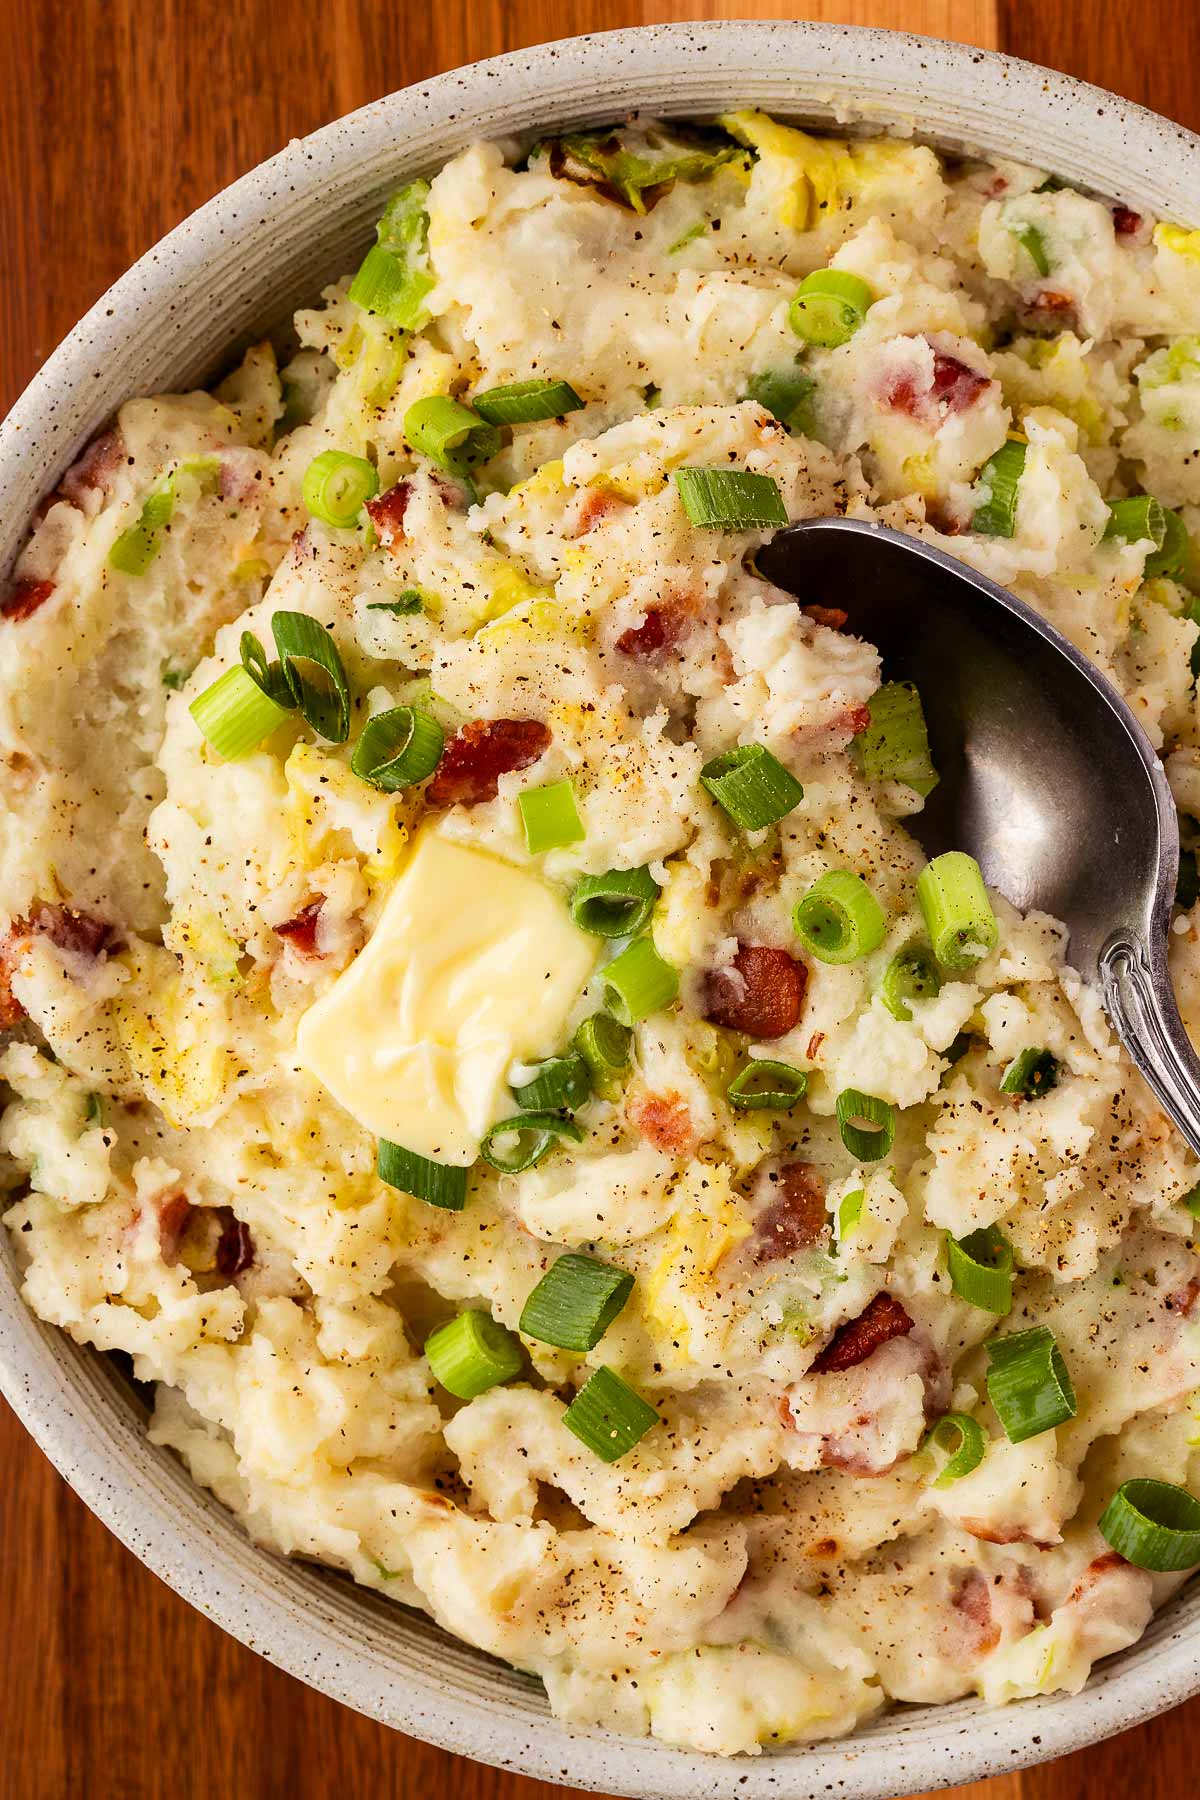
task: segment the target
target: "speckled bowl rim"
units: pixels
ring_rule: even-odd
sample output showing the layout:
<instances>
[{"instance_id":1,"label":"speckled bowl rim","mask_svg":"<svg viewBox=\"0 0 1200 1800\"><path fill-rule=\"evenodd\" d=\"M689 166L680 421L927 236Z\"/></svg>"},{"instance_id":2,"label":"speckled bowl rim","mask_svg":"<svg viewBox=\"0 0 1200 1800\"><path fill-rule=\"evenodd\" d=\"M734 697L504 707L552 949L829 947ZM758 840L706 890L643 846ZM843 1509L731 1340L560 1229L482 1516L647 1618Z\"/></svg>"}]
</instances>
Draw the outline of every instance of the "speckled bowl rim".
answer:
<instances>
[{"instance_id":1,"label":"speckled bowl rim","mask_svg":"<svg viewBox=\"0 0 1200 1800\"><path fill-rule=\"evenodd\" d=\"M11 561L35 504L86 440L127 395L195 382L240 345L273 326L359 255L382 199L397 177L431 169L469 138L612 117L636 107L698 118L748 102L815 123L845 118L919 131L948 148L977 148L1028 160L1102 193L1186 221L1200 220L1200 140L1176 125L1097 88L988 51L890 32L798 22L723 22L646 27L548 44L458 70L380 100L288 147L203 206L120 279L55 351L0 428L0 569ZM893 1711L851 1739L729 1762L596 1731L571 1730L549 1717L540 1686L444 1636L434 1625L328 1572L256 1548L228 1513L146 1440L142 1403L114 1366L37 1321L20 1300L8 1242L0 1282L0 1389L46 1454L92 1510L162 1579L215 1622L282 1668L369 1716L487 1763L612 1794L672 1800L800 1800L807 1795L876 1800L1019 1768L1075 1749L1152 1716L1200 1690L1200 1585L1163 1610L1136 1648L1103 1664L1079 1696L1039 1697L996 1712L973 1700Z\"/></svg>"}]
</instances>

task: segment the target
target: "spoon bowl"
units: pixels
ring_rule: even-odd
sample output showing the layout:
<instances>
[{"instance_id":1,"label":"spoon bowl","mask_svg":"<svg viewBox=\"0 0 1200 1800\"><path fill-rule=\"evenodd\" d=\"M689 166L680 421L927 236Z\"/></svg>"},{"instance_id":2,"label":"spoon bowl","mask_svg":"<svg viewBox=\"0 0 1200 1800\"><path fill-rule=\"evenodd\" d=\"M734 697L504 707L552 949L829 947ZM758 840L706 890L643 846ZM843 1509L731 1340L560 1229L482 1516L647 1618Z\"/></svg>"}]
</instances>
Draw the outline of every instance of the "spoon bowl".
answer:
<instances>
[{"instance_id":1,"label":"spoon bowl","mask_svg":"<svg viewBox=\"0 0 1200 1800\"><path fill-rule=\"evenodd\" d=\"M1069 931L1068 959L1086 981L1099 984L1110 1019L1130 1056L1195 1151L1200 1155L1200 1065L1183 1028L1167 968L1167 937L1178 870L1179 842L1175 807L1161 762L1129 707L1103 675L1042 617L1008 591L930 543L868 521L831 518L803 522L778 532L755 556L762 576L803 600L838 605L848 614L847 629L878 646L887 679L913 682L920 693L939 784L907 826L929 855L965 849L979 861L986 882L1022 911L1041 910L1061 919Z\"/></svg>"}]
</instances>

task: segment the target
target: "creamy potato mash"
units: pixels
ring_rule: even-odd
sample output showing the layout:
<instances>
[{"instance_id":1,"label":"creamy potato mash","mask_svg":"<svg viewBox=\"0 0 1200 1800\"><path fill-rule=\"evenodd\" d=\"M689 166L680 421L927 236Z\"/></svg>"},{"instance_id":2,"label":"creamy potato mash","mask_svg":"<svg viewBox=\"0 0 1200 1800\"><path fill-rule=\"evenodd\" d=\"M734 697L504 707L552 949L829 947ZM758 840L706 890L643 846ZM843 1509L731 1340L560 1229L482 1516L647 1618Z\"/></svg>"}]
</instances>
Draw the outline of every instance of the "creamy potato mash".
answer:
<instances>
[{"instance_id":1,"label":"creamy potato mash","mask_svg":"<svg viewBox=\"0 0 1200 1800\"><path fill-rule=\"evenodd\" d=\"M1130 1478L1200 1487L1197 1164L1124 1058L1055 921L982 893L964 859L930 870L904 827L934 783L917 695L888 683L843 591L786 596L755 574L752 552L777 522L837 513L885 522L940 544L1036 605L1116 682L1167 762L1191 845L1200 799L1192 545L1200 510L1200 238L1007 163L951 163L913 141L820 139L747 111L696 134L646 121L533 146L477 144L391 203L364 266L299 315L289 360L262 344L213 393L131 400L50 496L0 607L5 1212L29 1306L85 1344L126 1352L155 1397L151 1431L271 1549L332 1564L542 1680L559 1716L727 1755L847 1732L888 1703L1077 1690L1096 1659L1135 1641L1181 1572L1143 1568L1103 1511ZM1183 1010L1200 1033L1195 864L1187 858L1171 952Z\"/></svg>"}]
</instances>

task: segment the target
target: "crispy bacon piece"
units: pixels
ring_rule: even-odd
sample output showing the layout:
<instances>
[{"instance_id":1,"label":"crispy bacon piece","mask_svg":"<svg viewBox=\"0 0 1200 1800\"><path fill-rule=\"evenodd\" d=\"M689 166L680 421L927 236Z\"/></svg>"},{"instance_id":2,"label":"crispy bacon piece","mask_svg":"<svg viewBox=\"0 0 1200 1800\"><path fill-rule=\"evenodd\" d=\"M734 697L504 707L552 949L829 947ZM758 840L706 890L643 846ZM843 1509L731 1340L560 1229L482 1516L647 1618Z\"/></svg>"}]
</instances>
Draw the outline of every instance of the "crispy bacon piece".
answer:
<instances>
[{"instance_id":1,"label":"crispy bacon piece","mask_svg":"<svg viewBox=\"0 0 1200 1800\"><path fill-rule=\"evenodd\" d=\"M1200 1296L1200 1278L1192 1277L1183 1288L1175 1291L1165 1299L1164 1306L1167 1311L1178 1314L1184 1318L1190 1318L1197 1300Z\"/></svg>"},{"instance_id":2,"label":"crispy bacon piece","mask_svg":"<svg viewBox=\"0 0 1200 1800\"><path fill-rule=\"evenodd\" d=\"M1114 206L1112 213L1115 232L1119 236L1131 236L1140 231L1143 224L1143 218L1141 214L1123 205Z\"/></svg>"},{"instance_id":3,"label":"crispy bacon piece","mask_svg":"<svg viewBox=\"0 0 1200 1800\"><path fill-rule=\"evenodd\" d=\"M631 1100L628 1107L629 1117L638 1130L656 1147L665 1152L681 1153L690 1149L694 1141L693 1125L687 1104L681 1095L673 1091L665 1094L645 1093Z\"/></svg>"},{"instance_id":4,"label":"crispy bacon piece","mask_svg":"<svg viewBox=\"0 0 1200 1800\"><path fill-rule=\"evenodd\" d=\"M1030 330L1036 332L1059 332L1073 321L1076 305L1074 297L1056 290L1042 288L1026 301L1020 310L1022 323Z\"/></svg>"},{"instance_id":5,"label":"crispy bacon piece","mask_svg":"<svg viewBox=\"0 0 1200 1800\"><path fill-rule=\"evenodd\" d=\"M158 1217L158 1230L160 1249L163 1261L169 1265L174 1263L178 1255L180 1245L193 1211L192 1203L184 1192L175 1192L159 1197L154 1203Z\"/></svg>"},{"instance_id":6,"label":"crispy bacon piece","mask_svg":"<svg viewBox=\"0 0 1200 1800\"><path fill-rule=\"evenodd\" d=\"M843 629L848 622L849 615L844 609L837 607L829 607L819 604L808 604L801 607L801 612L815 623L836 630Z\"/></svg>"},{"instance_id":7,"label":"crispy bacon piece","mask_svg":"<svg viewBox=\"0 0 1200 1800\"><path fill-rule=\"evenodd\" d=\"M963 411L973 405L991 384L990 376L976 370L950 354L935 349L932 391L935 399L945 404L950 412Z\"/></svg>"},{"instance_id":8,"label":"crispy bacon piece","mask_svg":"<svg viewBox=\"0 0 1200 1800\"><path fill-rule=\"evenodd\" d=\"M14 933L8 933L0 947L0 1029L12 1029L26 1016L24 1007L12 991L12 977L15 971L18 941Z\"/></svg>"},{"instance_id":9,"label":"crispy bacon piece","mask_svg":"<svg viewBox=\"0 0 1200 1800\"><path fill-rule=\"evenodd\" d=\"M25 932L47 937L56 947L68 953L92 959L123 949L123 941L114 927L107 921L60 904L43 903L36 908L24 925Z\"/></svg>"},{"instance_id":10,"label":"crispy bacon piece","mask_svg":"<svg viewBox=\"0 0 1200 1800\"><path fill-rule=\"evenodd\" d=\"M991 1524L973 1517L964 1517L957 1520L961 1528L979 1540L1002 1546L1018 1542L1025 1542L1049 1549L1050 1545L1043 1545L1020 1527L1005 1527Z\"/></svg>"},{"instance_id":11,"label":"crispy bacon piece","mask_svg":"<svg viewBox=\"0 0 1200 1800\"><path fill-rule=\"evenodd\" d=\"M629 504L617 494L604 488L593 488L588 491L579 510L574 534L577 538L587 534L604 520Z\"/></svg>"},{"instance_id":12,"label":"crispy bacon piece","mask_svg":"<svg viewBox=\"0 0 1200 1800\"><path fill-rule=\"evenodd\" d=\"M388 548L403 535L405 514L411 493L411 482L402 479L385 492L366 502L366 510L382 543Z\"/></svg>"},{"instance_id":13,"label":"crispy bacon piece","mask_svg":"<svg viewBox=\"0 0 1200 1800\"><path fill-rule=\"evenodd\" d=\"M0 605L0 616L11 621L20 621L31 617L54 593L56 584L49 580L35 580L23 577L12 584Z\"/></svg>"},{"instance_id":14,"label":"crispy bacon piece","mask_svg":"<svg viewBox=\"0 0 1200 1800\"><path fill-rule=\"evenodd\" d=\"M324 903L323 895L308 903L293 917L274 926L275 933L284 939L302 955L312 957L320 954L317 945L318 926Z\"/></svg>"},{"instance_id":15,"label":"crispy bacon piece","mask_svg":"<svg viewBox=\"0 0 1200 1800\"><path fill-rule=\"evenodd\" d=\"M252 1265L255 1259L255 1246L248 1226L236 1218L229 1209L221 1209L225 1215L216 1251L216 1263L219 1273L228 1279L232 1279Z\"/></svg>"},{"instance_id":16,"label":"crispy bacon piece","mask_svg":"<svg viewBox=\"0 0 1200 1800\"><path fill-rule=\"evenodd\" d=\"M1084 1570L1079 1580L1064 1604L1078 1603L1094 1586L1110 1572L1131 1567L1123 1557L1116 1552L1110 1550L1091 1561Z\"/></svg>"},{"instance_id":17,"label":"crispy bacon piece","mask_svg":"<svg viewBox=\"0 0 1200 1800\"><path fill-rule=\"evenodd\" d=\"M661 653L673 651L685 636L688 626L688 617L681 609L673 607L652 607L647 610L644 622L639 626L628 629L617 638L615 648L622 654L638 660L649 660Z\"/></svg>"},{"instance_id":18,"label":"crispy bacon piece","mask_svg":"<svg viewBox=\"0 0 1200 1800\"><path fill-rule=\"evenodd\" d=\"M774 1196L755 1220L753 1239L753 1260L759 1264L790 1256L800 1250L813 1247L826 1236L828 1223L824 1183L815 1166L799 1160L785 1165L768 1177Z\"/></svg>"},{"instance_id":19,"label":"crispy bacon piece","mask_svg":"<svg viewBox=\"0 0 1200 1800\"><path fill-rule=\"evenodd\" d=\"M542 722L530 719L471 720L451 738L425 794L431 806L448 807L457 804L472 806L496 798L500 776L523 769L537 761L550 745L551 733Z\"/></svg>"},{"instance_id":20,"label":"crispy bacon piece","mask_svg":"<svg viewBox=\"0 0 1200 1800\"><path fill-rule=\"evenodd\" d=\"M120 432L114 428L101 433L88 444L76 461L63 476L55 497L66 501L85 512L95 510L95 495L110 492L114 474L127 452Z\"/></svg>"},{"instance_id":21,"label":"crispy bacon piece","mask_svg":"<svg viewBox=\"0 0 1200 1800\"><path fill-rule=\"evenodd\" d=\"M795 1027L803 1009L808 976L807 966L784 951L764 945L741 944L731 966L709 972L705 980L704 1014L712 1023L747 1034L758 1041L783 1037Z\"/></svg>"},{"instance_id":22,"label":"crispy bacon piece","mask_svg":"<svg viewBox=\"0 0 1200 1800\"><path fill-rule=\"evenodd\" d=\"M976 1567L964 1572L956 1581L950 1597L950 1604L960 1616L968 1639L966 1647L974 1659L987 1654L1000 1642L1001 1631L993 1616L990 1584L983 1572Z\"/></svg>"},{"instance_id":23,"label":"crispy bacon piece","mask_svg":"<svg viewBox=\"0 0 1200 1800\"><path fill-rule=\"evenodd\" d=\"M902 1306L888 1293L880 1290L858 1318L841 1325L810 1367L810 1373L833 1373L850 1369L865 1361L876 1350L891 1339L907 1335L913 1328L913 1321Z\"/></svg>"}]
</instances>

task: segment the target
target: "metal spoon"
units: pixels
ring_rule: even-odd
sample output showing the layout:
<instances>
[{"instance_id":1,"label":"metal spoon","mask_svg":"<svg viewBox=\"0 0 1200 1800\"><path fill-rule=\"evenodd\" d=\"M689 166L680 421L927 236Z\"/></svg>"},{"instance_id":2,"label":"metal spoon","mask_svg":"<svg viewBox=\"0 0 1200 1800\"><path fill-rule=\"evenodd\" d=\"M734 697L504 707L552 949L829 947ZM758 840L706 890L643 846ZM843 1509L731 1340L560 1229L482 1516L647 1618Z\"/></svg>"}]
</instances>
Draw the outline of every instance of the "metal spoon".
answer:
<instances>
[{"instance_id":1,"label":"metal spoon","mask_svg":"<svg viewBox=\"0 0 1200 1800\"><path fill-rule=\"evenodd\" d=\"M1178 819L1163 767L1145 734L1115 689L1063 636L1013 594L926 542L869 522L828 517L783 529L755 555L762 576L803 600L836 604L849 614L847 629L879 646L887 679L912 680L920 692L940 781L920 813L904 822L929 855L960 848L976 856L987 882L1023 911L1042 909L1067 924L1069 961L1086 981L1099 983L1106 1011L1128 1054L1192 1147L1200 1155L1200 1063L1184 1030L1168 973L1167 938L1179 861Z\"/></svg>"}]
</instances>

